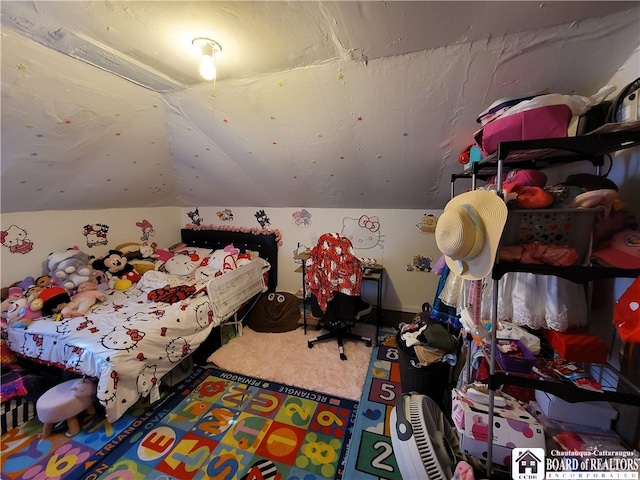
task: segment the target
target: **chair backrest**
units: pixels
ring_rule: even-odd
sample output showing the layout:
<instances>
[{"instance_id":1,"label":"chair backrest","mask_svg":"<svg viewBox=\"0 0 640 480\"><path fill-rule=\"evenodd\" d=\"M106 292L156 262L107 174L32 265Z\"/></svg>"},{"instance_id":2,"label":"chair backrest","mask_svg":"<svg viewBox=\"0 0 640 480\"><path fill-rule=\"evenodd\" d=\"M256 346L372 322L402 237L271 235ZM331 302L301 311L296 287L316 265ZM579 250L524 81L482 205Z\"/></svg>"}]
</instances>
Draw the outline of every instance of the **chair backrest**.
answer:
<instances>
[{"instance_id":1,"label":"chair backrest","mask_svg":"<svg viewBox=\"0 0 640 480\"><path fill-rule=\"evenodd\" d=\"M312 248L305 267L306 277L306 291L315 297L321 310L325 312L329 301L333 298L335 291L348 296L359 296L361 291L362 277L361 261L355 256L352 244L348 238L336 233L325 233L319 237L317 244Z\"/></svg>"},{"instance_id":2,"label":"chair backrest","mask_svg":"<svg viewBox=\"0 0 640 480\"><path fill-rule=\"evenodd\" d=\"M319 306L317 298L313 295L308 299L312 314L316 317L333 322L338 321L345 323L351 323L355 322L356 316L362 303L360 296L352 296L346 295L340 292L334 292L332 299L327 302L326 308L323 312Z\"/></svg>"}]
</instances>

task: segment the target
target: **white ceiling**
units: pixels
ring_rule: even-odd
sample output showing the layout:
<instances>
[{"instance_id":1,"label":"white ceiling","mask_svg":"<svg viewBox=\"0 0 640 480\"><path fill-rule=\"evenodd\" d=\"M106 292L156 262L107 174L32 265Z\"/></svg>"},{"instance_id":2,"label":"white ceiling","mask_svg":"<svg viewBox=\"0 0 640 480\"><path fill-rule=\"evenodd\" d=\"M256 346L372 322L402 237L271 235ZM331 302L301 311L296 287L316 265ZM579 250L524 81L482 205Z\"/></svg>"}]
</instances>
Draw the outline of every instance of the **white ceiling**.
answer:
<instances>
[{"instance_id":1,"label":"white ceiling","mask_svg":"<svg viewBox=\"0 0 640 480\"><path fill-rule=\"evenodd\" d=\"M448 199L450 174L459 171L458 155L472 140L477 114L499 97L547 88L557 93L591 96L617 72L640 46L640 2L461 2L347 1L343 2L21 1L2 1L2 179L1 212L157 206L163 205L206 206L400 208L442 208ZM198 35L213 38L223 46L217 57L218 82L203 82L198 73L199 57L190 44Z\"/></svg>"}]
</instances>

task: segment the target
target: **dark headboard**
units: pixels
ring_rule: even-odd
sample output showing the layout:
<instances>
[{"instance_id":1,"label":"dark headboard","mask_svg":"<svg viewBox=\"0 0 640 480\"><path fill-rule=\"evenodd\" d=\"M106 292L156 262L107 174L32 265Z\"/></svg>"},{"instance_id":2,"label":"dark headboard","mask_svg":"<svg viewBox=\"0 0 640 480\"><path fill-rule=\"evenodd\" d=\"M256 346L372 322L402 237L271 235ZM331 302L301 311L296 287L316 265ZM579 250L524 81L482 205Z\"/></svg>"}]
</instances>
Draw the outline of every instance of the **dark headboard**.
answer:
<instances>
[{"instance_id":1,"label":"dark headboard","mask_svg":"<svg viewBox=\"0 0 640 480\"><path fill-rule=\"evenodd\" d=\"M268 291L276 291L278 276L278 242L275 234L256 234L244 232L209 229L202 229L198 230L185 228L181 230L181 241L189 246L196 247L209 248L213 250L221 249L230 244L232 244L243 252L247 250L257 251L259 255L270 263Z\"/></svg>"}]
</instances>

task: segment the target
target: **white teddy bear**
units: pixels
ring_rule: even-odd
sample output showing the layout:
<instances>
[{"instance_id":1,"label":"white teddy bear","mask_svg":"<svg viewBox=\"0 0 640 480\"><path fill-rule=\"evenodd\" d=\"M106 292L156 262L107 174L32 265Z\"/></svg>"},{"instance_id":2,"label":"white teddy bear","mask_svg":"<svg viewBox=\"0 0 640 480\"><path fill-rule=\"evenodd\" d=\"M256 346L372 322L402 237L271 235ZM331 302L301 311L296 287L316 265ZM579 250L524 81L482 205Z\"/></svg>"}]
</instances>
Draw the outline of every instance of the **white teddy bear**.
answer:
<instances>
[{"instance_id":1,"label":"white teddy bear","mask_svg":"<svg viewBox=\"0 0 640 480\"><path fill-rule=\"evenodd\" d=\"M89 256L80 250L70 249L63 252L54 252L49 254L47 264L50 276L56 279L56 283L70 291L76 289L80 284L90 280L92 270L89 264Z\"/></svg>"}]
</instances>

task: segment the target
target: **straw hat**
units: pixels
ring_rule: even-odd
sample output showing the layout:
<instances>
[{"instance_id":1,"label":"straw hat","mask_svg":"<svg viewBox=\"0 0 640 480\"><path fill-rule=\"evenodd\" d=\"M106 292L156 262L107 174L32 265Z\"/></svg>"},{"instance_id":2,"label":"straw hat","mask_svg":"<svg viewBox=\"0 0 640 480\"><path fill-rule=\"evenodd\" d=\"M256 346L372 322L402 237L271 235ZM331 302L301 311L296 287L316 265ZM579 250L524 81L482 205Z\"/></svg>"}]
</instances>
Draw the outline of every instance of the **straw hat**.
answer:
<instances>
[{"instance_id":1,"label":"straw hat","mask_svg":"<svg viewBox=\"0 0 640 480\"><path fill-rule=\"evenodd\" d=\"M507 216L507 207L503 200L494 191L476 190L458 195L449 201L438 220L435 233L436 242L439 249L445 256L445 260L451 271L465 279L478 280L488 275L493 266L496 254Z\"/></svg>"}]
</instances>

